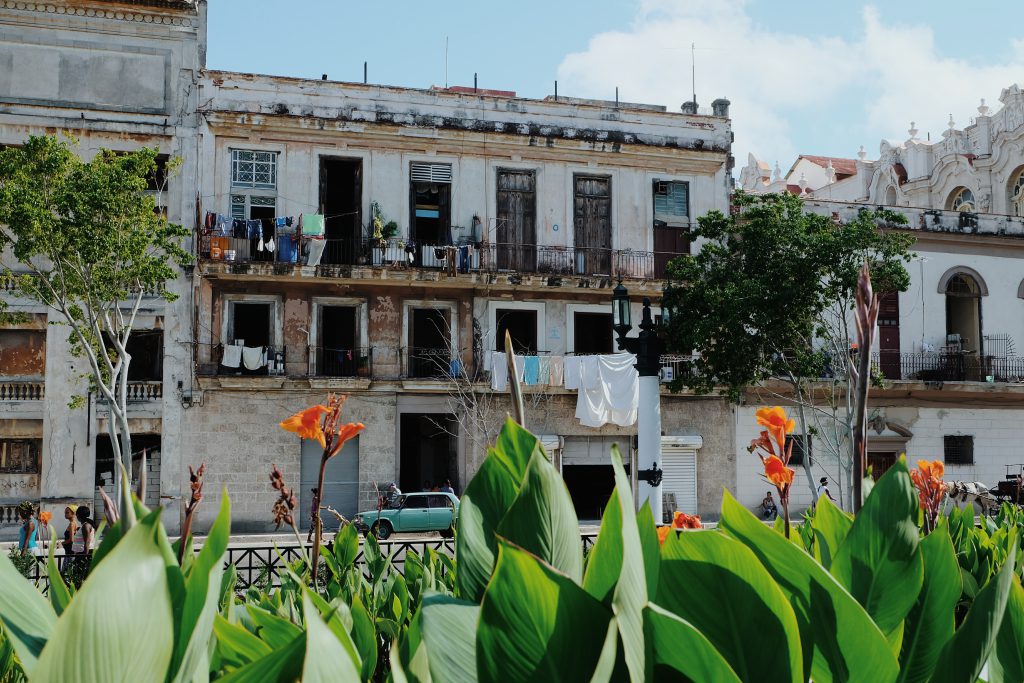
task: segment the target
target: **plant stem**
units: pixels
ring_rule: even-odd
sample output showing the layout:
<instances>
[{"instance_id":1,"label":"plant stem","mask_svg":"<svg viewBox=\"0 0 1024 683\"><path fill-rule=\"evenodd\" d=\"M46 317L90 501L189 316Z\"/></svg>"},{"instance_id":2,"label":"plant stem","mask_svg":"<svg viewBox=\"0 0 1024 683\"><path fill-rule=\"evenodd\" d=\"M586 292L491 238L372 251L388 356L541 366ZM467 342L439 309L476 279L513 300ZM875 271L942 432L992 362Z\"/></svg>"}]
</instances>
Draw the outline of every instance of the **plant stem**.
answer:
<instances>
[{"instance_id":1,"label":"plant stem","mask_svg":"<svg viewBox=\"0 0 1024 683\"><path fill-rule=\"evenodd\" d=\"M781 504L783 509L784 521L784 534L787 541L790 537L790 519L788 501L788 496L781 499Z\"/></svg>"},{"instance_id":2,"label":"plant stem","mask_svg":"<svg viewBox=\"0 0 1024 683\"><path fill-rule=\"evenodd\" d=\"M321 459L318 476L317 488L313 498L313 508L311 512L311 522L313 530L313 546L311 554L311 560L312 566L311 570L312 586L315 591L317 583L319 554L322 530L319 511L320 507L321 494L324 484L325 470L329 457L326 448Z\"/></svg>"}]
</instances>

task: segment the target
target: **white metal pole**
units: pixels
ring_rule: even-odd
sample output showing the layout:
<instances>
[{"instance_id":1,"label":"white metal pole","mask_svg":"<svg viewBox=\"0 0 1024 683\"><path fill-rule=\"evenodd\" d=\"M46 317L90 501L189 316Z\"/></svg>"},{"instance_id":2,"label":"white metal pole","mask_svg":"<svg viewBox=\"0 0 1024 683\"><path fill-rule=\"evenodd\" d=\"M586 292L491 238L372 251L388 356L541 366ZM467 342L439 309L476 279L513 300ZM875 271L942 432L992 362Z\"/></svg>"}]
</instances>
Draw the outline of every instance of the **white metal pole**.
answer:
<instances>
[{"instance_id":1,"label":"white metal pole","mask_svg":"<svg viewBox=\"0 0 1024 683\"><path fill-rule=\"evenodd\" d=\"M655 376L639 376L639 385L637 470L652 469L656 466L663 469L661 453L661 422L659 377ZM645 500L649 501L655 524L663 523L661 484L655 487L642 480L638 482L638 492L637 505L641 508Z\"/></svg>"}]
</instances>

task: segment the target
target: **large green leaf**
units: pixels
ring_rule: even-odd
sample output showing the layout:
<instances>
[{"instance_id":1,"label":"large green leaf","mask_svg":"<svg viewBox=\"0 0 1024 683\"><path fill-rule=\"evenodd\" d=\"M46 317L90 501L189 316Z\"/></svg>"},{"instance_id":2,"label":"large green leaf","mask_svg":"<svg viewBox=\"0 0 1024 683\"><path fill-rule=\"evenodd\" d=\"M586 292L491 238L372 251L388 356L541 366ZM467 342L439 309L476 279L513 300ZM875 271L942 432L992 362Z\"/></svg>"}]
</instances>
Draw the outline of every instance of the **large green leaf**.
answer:
<instances>
[{"instance_id":1,"label":"large green leaf","mask_svg":"<svg viewBox=\"0 0 1024 683\"><path fill-rule=\"evenodd\" d=\"M199 554L194 560L185 581L185 595L178 638L171 670L176 672L173 681L179 683L192 680L199 664L207 653L219 600L225 555L230 534L230 501L226 489L222 493L220 510Z\"/></svg>"},{"instance_id":2,"label":"large green leaf","mask_svg":"<svg viewBox=\"0 0 1024 683\"><path fill-rule=\"evenodd\" d=\"M924 581L916 603L907 616L900 658L900 674L897 680L901 683L922 683L930 679L942 648L954 633L954 618L955 608L961 594L960 571L947 527L942 524L920 543L924 566Z\"/></svg>"},{"instance_id":3,"label":"large green leaf","mask_svg":"<svg viewBox=\"0 0 1024 683\"><path fill-rule=\"evenodd\" d=\"M217 683L277 683L281 681L293 681L298 680L301 674L301 665L303 661L303 653L306 647L306 633L301 633L291 641L275 649L265 656L242 667L217 680Z\"/></svg>"},{"instance_id":4,"label":"large green leaf","mask_svg":"<svg viewBox=\"0 0 1024 683\"><path fill-rule=\"evenodd\" d=\"M810 677L819 682L860 680L877 681L893 681L897 674L897 663L883 635L860 604L822 567L802 549L766 527L726 491L723 498L720 527L751 550L790 599L805 640L813 643L814 648Z\"/></svg>"},{"instance_id":5,"label":"large green leaf","mask_svg":"<svg viewBox=\"0 0 1024 683\"><path fill-rule=\"evenodd\" d=\"M460 501L456 541L456 555L458 566L456 580L460 596L478 603L483 595L494 568L497 551L495 531L517 495L521 479L514 479L505 466L500 463L492 450L467 487Z\"/></svg>"},{"instance_id":6,"label":"large green leaf","mask_svg":"<svg viewBox=\"0 0 1024 683\"><path fill-rule=\"evenodd\" d=\"M164 553L159 546L158 512L132 527L109 553L104 562L93 570L55 626L49 643L40 656L33 676L43 681L85 682L122 680L143 683L147 681L162 682L167 675L174 648L173 614Z\"/></svg>"},{"instance_id":7,"label":"large green leaf","mask_svg":"<svg viewBox=\"0 0 1024 683\"><path fill-rule=\"evenodd\" d=\"M646 577L647 595L651 596L656 593L658 582L658 574L660 567L660 545L657 534L657 530L649 502L645 501L637 513L637 523L643 557L643 563Z\"/></svg>"},{"instance_id":8,"label":"large green leaf","mask_svg":"<svg viewBox=\"0 0 1024 683\"><path fill-rule=\"evenodd\" d=\"M989 683L1019 683L1024 680L1024 589L1016 575L1012 580L1009 599L989 665Z\"/></svg>"},{"instance_id":9,"label":"large green leaf","mask_svg":"<svg viewBox=\"0 0 1024 683\"><path fill-rule=\"evenodd\" d=\"M345 524L334 537L334 541L333 554L341 570L344 571L354 564L359 551L359 546L358 533L354 524Z\"/></svg>"},{"instance_id":10,"label":"large green leaf","mask_svg":"<svg viewBox=\"0 0 1024 683\"><path fill-rule=\"evenodd\" d=\"M611 683L616 672L616 664L620 659L618 620L614 616L610 621L596 666L589 683Z\"/></svg>"},{"instance_id":11,"label":"large green leaf","mask_svg":"<svg viewBox=\"0 0 1024 683\"><path fill-rule=\"evenodd\" d=\"M514 481L518 482L522 480L529 463L535 452L543 454L537 437L508 417L497 438L493 454L508 472Z\"/></svg>"},{"instance_id":12,"label":"large green leaf","mask_svg":"<svg viewBox=\"0 0 1024 683\"><path fill-rule=\"evenodd\" d=\"M918 498L904 461L901 457L880 479L857 516L844 542L834 556L831 571L867 611L885 635L898 628L915 603L923 581L923 564L918 547L919 535L917 524Z\"/></svg>"},{"instance_id":13,"label":"large green leaf","mask_svg":"<svg viewBox=\"0 0 1024 683\"><path fill-rule=\"evenodd\" d=\"M374 627L372 618L361 600L358 596L353 596L351 607L353 625L352 627L351 636L362 662L362 674L364 680L371 680L377 661L377 637Z\"/></svg>"},{"instance_id":14,"label":"large green leaf","mask_svg":"<svg viewBox=\"0 0 1024 683\"><path fill-rule=\"evenodd\" d=\"M322 683L335 682L344 683L360 681L359 665L353 659L351 654L328 625L322 619L318 610L311 600L308 591L303 590L303 613L305 617L306 639L306 647L301 680L305 683Z\"/></svg>"},{"instance_id":15,"label":"large green leaf","mask_svg":"<svg viewBox=\"0 0 1024 683\"><path fill-rule=\"evenodd\" d=\"M0 618L26 673L31 675L37 660L52 632L57 621L57 616L51 606L38 590L17 570L5 554L0 553Z\"/></svg>"},{"instance_id":16,"label":"large green leaf","mask_svg":"<svg viewBox=\"0 0 1024 683\"><path fill-rule=\"evenodd\" d=\"M1018 541L1016 532L1010 535L1010 548L1002 568L981 590L960 627L942 650L932 679L935 683L973 681L977 679L998 637L1013 583Z\"/></svg>"},{"instance_id":17,"label":"large green leaf","mask_svg":"<svg viewBox=\"0 0 1024 683\"><path fill-rule=\"evenodd\" d=\"M611 613L572 580L523 550L502 539L494 575L481 604L476 646L479 680L514 683L518 681L588 681L593 673L606 635Z\"/></svg>"},{"instance_id":18,"label":"large green leaf","mask_svg":"<svg viewBox=\"0 0 1024 683\"><path fill-rule=\"evenodd\" d=\"M800 635L796 618L787 598L748 548L732 538L713 531L695 531L681 534L678 538L671 533L663 546L658 591L654 602L684 619L704 634L742 680L803 681Z\"/></svg>"},{"instance_id":19,"label":"large green leaf","mask_svg":"<svg viewBox=\"0 0 1024 683\"><path fill-rule=\"evenodd\" d=\"M432 680L437 682L470 683L477 681L476 631L481 606L437 593L432 593L424 597L419 614L421 622L421 635L427 654Z\"/></svg>"},{"instance_id":20,"label":"large green leaf","mask_svg":"<svg viewBox=\"0 0 1024 683\"><path fill-rule=\"evenodd\" d=\"M47 563L47 575L49 582L49 589L48 594L51 605L58 617L71 601L71 592L63 577L60 573L55 558L55 550L57 543L56 529L51 528L51 535Z\"/></svg>"},{"instance_id":21,"label":"large green leaf","mask_svg":"<svg viewBox=\"0 0 1024 683\"><path fill-rule=\"evenodd\" d=\"M291 643L295 638L301 634L301 629L290 621L252 604L247 604L248 615L256 627L256 632L258 636L275 650L282 648Z\"/></svg>"},{"instance_id":22,"label":"large green leaf","mask_svg":"<svg viewBox=\"0 0 1024 683\"><path fill-rule=\"evenodd\" d=\"M692 681L711 681L723 683L740 680L724 658L698 629L678 616L654 604L650 604L644 611L653 643L654 667L654 680L669 678L664 670L669 669Z\"/></svg>"},{"instance_id":23,"label":"large green leaf","mask_svg":"<svg viewBox=\"0 0 1024 683\"><path fill-rule=\"evenodd\" d=\"M583 581L583 588L594 597L610 606L612 594L620 575L623 562L622 515L618 489L614 489L605 509L597 538L588 556L586 572Z\"/></svg>"},{"instance_id":24,"label":"large green leaf","mask_svg":"<svg viewBox=\"0 0 1024 683\"><path fill-rule=\"evenodd\" d=\"M829 568L838 549L844 542L853 523L852 518L844 512L837 508L827 497L819 498L814 514L812 525L815 542L815 556L825 568Z\"/></svg>"},{"instance_id":25,"label":"large green leaf","mask_svg":"<svg viewBox=\"0 0 1024 683\"><path fill-rule=\"evenodd\" d=\"M578 523L573 504L563 479L548 460L539 450L535 450L526 471L520 491L497 529L498 534L566 574L576 582L582 579L582 550ZM631 528L635 528L635 523L631 522Z\"/></svg>"},{"instance_id":26,"label":"large green leaf","mask_svg":"<svg viewBox=\"0 0 1024 683\"><path fill-rule=\"evenodd\" d=\"M244 627L231 623L218 614L215 618L213 628L217 641L218 650L220 657L234 668L238 668L263 657L271 652L270 646L263 642Z\"/></svg>"},{"instance_id":27,"label":"large green leaf","mask_svg":"<svg viewBox=\"0 0 1024 683\"><path fill-rule=\"evenodd\" d=\"M390 649L389 660L391 667L391 675L395 683L432 683L426 646L422 640L420 615L418 612L413 618L403 638Z\"/></svg>"}]
</instances>

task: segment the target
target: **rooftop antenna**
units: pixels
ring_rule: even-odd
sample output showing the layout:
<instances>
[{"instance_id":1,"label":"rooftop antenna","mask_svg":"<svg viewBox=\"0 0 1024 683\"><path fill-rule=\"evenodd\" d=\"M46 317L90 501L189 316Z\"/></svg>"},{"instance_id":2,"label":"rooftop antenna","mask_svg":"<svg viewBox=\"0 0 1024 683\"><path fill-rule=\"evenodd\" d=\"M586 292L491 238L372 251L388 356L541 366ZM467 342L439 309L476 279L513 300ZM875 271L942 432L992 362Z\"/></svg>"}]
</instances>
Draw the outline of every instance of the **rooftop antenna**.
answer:
<instances>
[{"instance_id":1,"label":"rooftop antenna","mask_svg":"<svg viewBox=\"0 0 1024 683\"><path fill-rule=\"evenodd\" d=\"M697 100L695 90L695 42L691 42L691 81L692 97L692 101L696 106Z\"/></svg>"},{"instance_id":2,"label":"rooftop antenna","mask_svg":"<svg viewBox=\"0 0 1024 683\"><path fill-rule=\"evenodd\" d=\"M447 35L445 38L445 59L444 63L445 73L445 88L448 89L448 57L449 39Z\"/></svg>"}]
</instances>

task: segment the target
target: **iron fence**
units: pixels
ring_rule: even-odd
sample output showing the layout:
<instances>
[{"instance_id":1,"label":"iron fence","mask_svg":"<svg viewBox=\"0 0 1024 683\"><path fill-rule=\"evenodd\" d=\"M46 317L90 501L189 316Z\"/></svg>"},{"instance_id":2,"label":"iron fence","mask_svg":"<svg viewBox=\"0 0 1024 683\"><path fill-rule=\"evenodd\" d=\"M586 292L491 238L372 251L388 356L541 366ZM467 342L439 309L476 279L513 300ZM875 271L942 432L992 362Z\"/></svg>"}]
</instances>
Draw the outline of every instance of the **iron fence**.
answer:
<instances>
[{"instance_id":1,"label":"iron fence","mask_svg":"<svg viewBox=\"0 0 1024 683\"><path fill-rule=\"evenodd\" d=\"M301 559L302 554L297 545L293 544L228 546L225 568L233 566L236 572L236 590L245 590L251 587L266 588L280 586L281 576L287 566ZM455 553L455 539L430 538L424 539L379 542L381 553L385 558L390 556L389 570L404 574L405 559L411 551L421 557L425 556L428 549L453 557ZM37 557L26 577L38 586L44 594L48 591L49 582L46 570L47 557ZM585 554L593 548L597 537L596 533L581 533L581 544ZM369 579L364 552L365 546L361 543L355 561ZM57 551L55 555L60 567L66 558L63 551ZM332 549L332 542L326 546ZM196 554L202 548L195 548Z\"/></svg>"},{"instance_id":2,"label":"iron fence","mask_svg":"<svg viewBox=\"0 0 1024 683\"><path fill-rule=\"evenodd\" d=\"M909 353L883 352L872 355L872 366L887 379L898 380L940 381L944 382L965 381L1024 382L1024 357L1010 356L1000 357L963 353Z\"/></svg>"},{"instance_id":3,"label":"iron fence","mask_svg":"<svg viewBox=\"0 0 1024 683\"><path fill-rule=\"evenodd\" d=\"M318 346L309 348L309 364L308 374L312 377L373 377L373 349L364 347L347 349Z\"/></svg>"}]
</instances>

